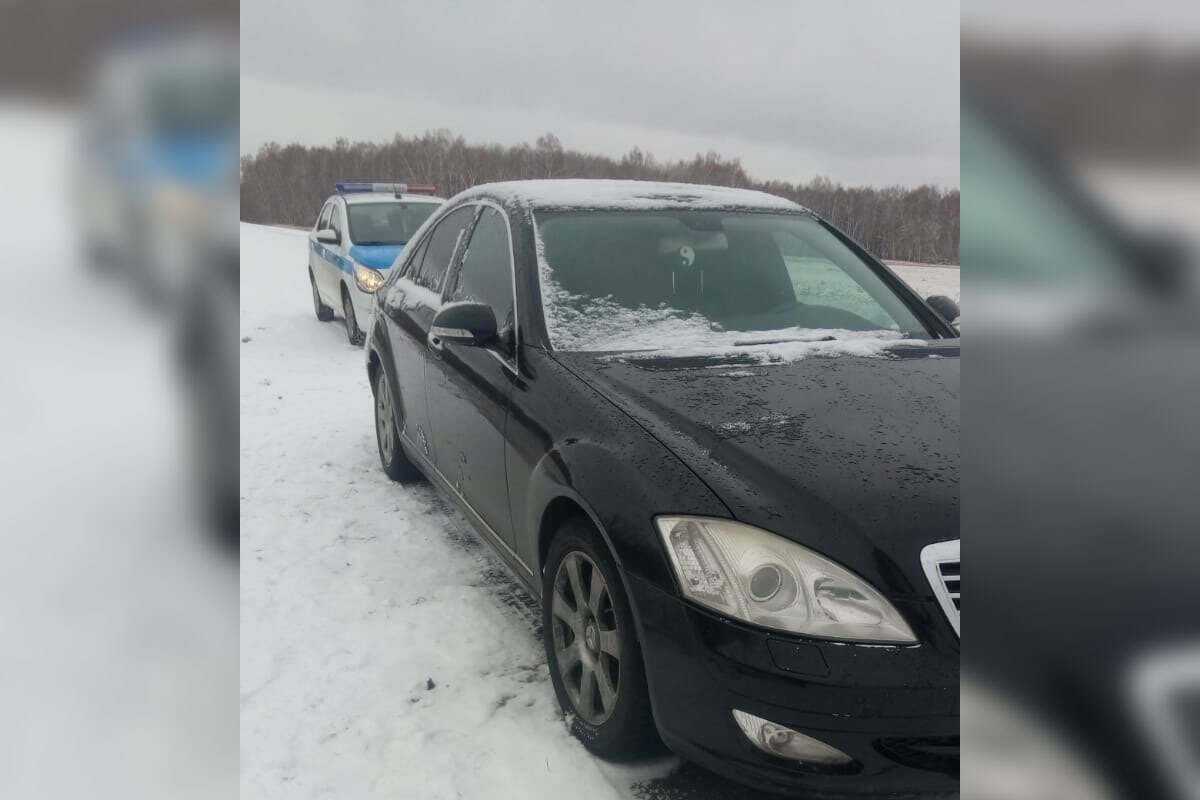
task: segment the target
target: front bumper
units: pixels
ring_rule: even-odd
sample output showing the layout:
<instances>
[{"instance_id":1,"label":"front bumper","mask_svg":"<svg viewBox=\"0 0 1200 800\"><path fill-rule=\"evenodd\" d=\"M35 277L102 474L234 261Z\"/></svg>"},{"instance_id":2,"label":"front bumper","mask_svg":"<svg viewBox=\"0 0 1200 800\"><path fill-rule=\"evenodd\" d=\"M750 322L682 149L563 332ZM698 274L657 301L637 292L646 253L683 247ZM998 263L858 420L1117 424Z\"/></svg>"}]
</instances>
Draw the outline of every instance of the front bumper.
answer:
<instances>
[{"instance_id":1,"label":"front bumper","mask_svg":"<svg viewBox=\"0 0 1200 800\"><path fill-rule=\"evenodd\" d=\"M923 639L919 645L904 647L858 645L771 634L704 611L631 575L627 581L637 614L655 718L664 742L678 754L741 783L780 793L804 792L807 797L920 797L958 794L958 640L933 603L897 604ZM730 715L734 707L834 745L856 761L851 767L832 770L806 766L770 756L751 745Z\"/></svg>"}]
</instances>

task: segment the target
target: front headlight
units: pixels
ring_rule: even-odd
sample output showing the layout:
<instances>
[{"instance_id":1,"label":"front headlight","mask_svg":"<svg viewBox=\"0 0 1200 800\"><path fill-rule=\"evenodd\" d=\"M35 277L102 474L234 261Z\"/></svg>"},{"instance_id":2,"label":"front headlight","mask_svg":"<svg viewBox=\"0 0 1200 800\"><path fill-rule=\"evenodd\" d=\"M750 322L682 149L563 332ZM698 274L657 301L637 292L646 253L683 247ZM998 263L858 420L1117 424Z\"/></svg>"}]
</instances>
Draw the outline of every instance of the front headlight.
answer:
<instances>
[{"instance_id":1,"label":"front headlight","mask_svg":"<svg viewBox=\"0 0 1200 800\"><path fill-rule=\"evenodd\" d=\"M357 264L354 264L354 274L356 283L360 289L364 292L372 294L382 287L385 280L382 274L377 270Z\"/></svg>"},{"instance_id":2,"label":"front headlight","mask_svg":"<svg viewBox=\"0 0 1200 800\"><path fill-rule=\"evenodd\" d=\"M183 184L172 182L163 182L153 188L151 208L156 220L163 224L188 230L200 227L208 218L214 210L203 193Z\"/></svg>"},{"instance_id":3,"label":"front headlight","mask_svg":"<svg viewBox=\"0 0 1200 800\"><path fill-rule=\"evenodd\" d=\"M777 535L735 521L711 518L666 516L655 519L685 597L721 613L760 626L804 635L843 640L909 643L917 641L906 621L878 591L848 570L810 550Z\"/></svg>"}]
</instances>

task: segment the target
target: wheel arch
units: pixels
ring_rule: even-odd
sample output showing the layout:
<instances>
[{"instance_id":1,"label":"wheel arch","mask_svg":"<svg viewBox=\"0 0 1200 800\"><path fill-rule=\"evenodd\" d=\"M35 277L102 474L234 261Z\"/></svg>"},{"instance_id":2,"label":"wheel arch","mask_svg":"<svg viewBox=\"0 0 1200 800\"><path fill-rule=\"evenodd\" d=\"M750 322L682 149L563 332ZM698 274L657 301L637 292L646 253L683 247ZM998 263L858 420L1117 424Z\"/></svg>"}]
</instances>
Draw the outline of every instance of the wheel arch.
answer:
<instances>
[{"instance_id":1,"label":"wheel arch","mask_svg":"<svg viewBox=\"0 0 1200 800\"><path fill-rule=\"evenodd\" d=\"M367 372L370 385L373 387L378 370L382 367L382 362L379 354L377 350L374 346L367 347Z\"/></svg>"},{"instance_id":2,"label":"wheel arch","mask_svg":"<svg viewBox=\"0 0 1200 800\"><path fill-rule=\"evenodd\" d=\"M569 494L564 493L551 498L542 511L538 527L537 544L537 559L536 568L539 575L544 570L547 556L556 532L570 519L578 517L584 519L596 530L615 559L617 558L611 543L602 526L595 517L594 513L589 511L580 500Z\"/></svg>"},{"instance_id":3,"label":"wheel arch","mask_svg":"<svg viewBox=\"0 0 1200 800\"><path fill-rule=\"evenodd\" d=\"M406 396L400 385L394 370L386 365L392 360L391 345L386 336L380 334L378 327L370 334L364 333L364 348L367 354L365 359L368 378L372 393L374 392L374 380L381 370L392 394L393 402L393 412L396 416L396 424L402 428L407 415L406 408ZM376 326L383 325L377 319Z\"/></svg>"}]
</instances>

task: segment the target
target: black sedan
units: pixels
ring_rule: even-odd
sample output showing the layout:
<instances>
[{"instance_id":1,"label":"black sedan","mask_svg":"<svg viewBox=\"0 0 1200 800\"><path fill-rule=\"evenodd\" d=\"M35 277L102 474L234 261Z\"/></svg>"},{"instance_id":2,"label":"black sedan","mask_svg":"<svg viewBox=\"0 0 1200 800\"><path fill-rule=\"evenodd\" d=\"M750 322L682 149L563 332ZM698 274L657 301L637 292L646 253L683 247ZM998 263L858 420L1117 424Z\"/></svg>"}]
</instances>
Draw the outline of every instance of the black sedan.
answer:
<instances>
[{"instance_id":1,"label":"black sedan","mask_svg":"<svg viewBox=\"0 0 1200 800\"><path fill-rule=\"evenodd\" d=\"M840 794L955 793L958 785L958 366L957 311L946 297L927 303L854 242L807 209L763 193L688 185L606 181L532 181L478 186L453 198L425 224L377 295L366 348L382 467L397 481L423 475L449 494L543 606L545 647L555 690L576 735L595 753L608 758L636 754L662 740L677 754L762 789Z\"/></svg>"}]
</instances>

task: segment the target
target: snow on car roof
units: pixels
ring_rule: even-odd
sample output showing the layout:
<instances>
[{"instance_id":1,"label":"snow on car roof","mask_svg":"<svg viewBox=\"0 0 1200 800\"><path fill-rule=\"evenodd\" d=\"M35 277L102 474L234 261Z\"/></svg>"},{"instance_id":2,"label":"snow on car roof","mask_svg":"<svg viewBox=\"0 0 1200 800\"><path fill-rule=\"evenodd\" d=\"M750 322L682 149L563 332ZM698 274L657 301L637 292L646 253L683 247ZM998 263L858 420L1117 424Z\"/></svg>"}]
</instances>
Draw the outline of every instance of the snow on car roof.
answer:
<instances>
[{"instance_id":1,"label":"snow on car roof","mask_svg":"<svg viewBox=\"0 0 1200 800\"><path fill-rule=\"evenodd\" d=\"M427 203L439 205L445 202L445 198L422 194L405 194L398 198L391 193L362 192L358 193L335 194L333 197L341 196L349 204L380 203L394 203L399 202L414 203Z\"/></svg>"},{"instance_id":2,"label":"snow on car roof","mask_svg":"<svg viewBox=\"0 0 1200 800\"><path fill-rule=\"evenodd\" d=\"M476 186L458 195L455 199L466 199L478 195L490 196L512 204L534 209L573 208L627 210L674 208L683 209L752 209L813 213L795 202L759 191L709 185L628 180L588 179L550 179L493 183Z\"/></svg>"}]
</instances>

